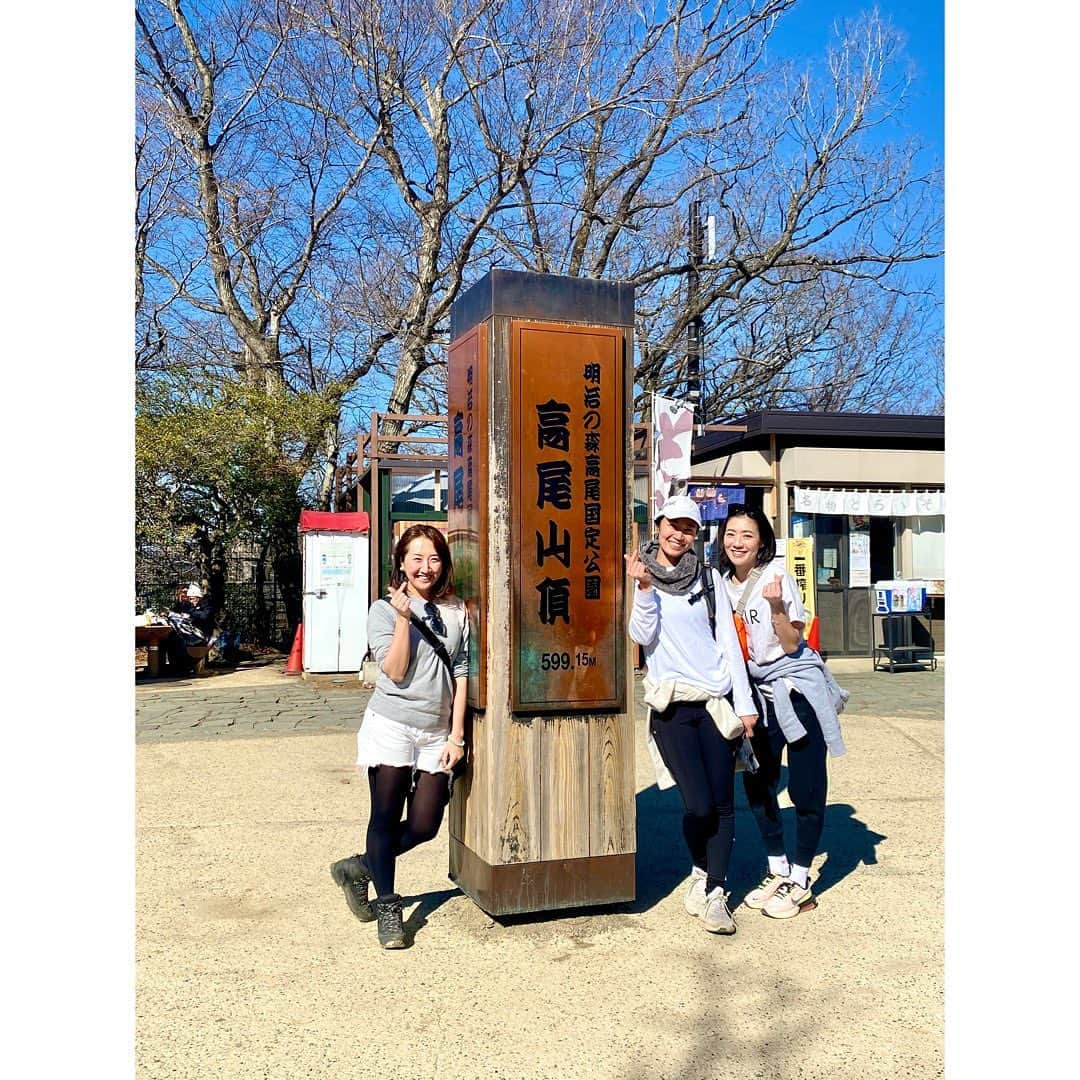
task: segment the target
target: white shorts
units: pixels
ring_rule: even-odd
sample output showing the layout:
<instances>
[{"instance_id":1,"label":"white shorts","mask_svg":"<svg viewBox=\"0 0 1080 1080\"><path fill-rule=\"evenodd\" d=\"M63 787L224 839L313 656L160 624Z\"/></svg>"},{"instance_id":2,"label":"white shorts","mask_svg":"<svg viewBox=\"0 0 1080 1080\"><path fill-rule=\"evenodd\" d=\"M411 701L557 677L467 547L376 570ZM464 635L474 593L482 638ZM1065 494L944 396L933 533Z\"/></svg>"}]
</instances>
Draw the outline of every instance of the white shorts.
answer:
<instances>
[{"instance_id":1,"label":"white shorts","mask_svg":"<svg viewBox=\"0 0 1080 1080\"><path fill-rule=\"evenodd\" d=\"M365 712L361 727L357 734L357 769L364 769L382 764L394 766L408 766L414 769L432 773L448 771L440 768L440 759L447 742L449 732L426 730L385 717L372 711L369 706Z\"/></svg>"}]
</instances>

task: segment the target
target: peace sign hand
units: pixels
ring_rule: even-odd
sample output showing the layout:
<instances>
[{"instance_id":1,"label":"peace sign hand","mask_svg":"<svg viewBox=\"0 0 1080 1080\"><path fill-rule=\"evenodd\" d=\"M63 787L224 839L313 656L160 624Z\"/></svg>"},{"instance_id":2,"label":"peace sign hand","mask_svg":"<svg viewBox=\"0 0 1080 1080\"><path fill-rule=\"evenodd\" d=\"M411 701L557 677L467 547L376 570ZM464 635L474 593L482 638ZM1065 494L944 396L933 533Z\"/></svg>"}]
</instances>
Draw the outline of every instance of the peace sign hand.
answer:
<instances>
[{"instance_id":1,"label":"peace sign hand","mask_svg":"<svg viewBox=\"0 0 1080 1080\"><path fill-rule=\"evenodd\" d=\"M651 588L653 582L651 575L637 551L624 555L628 575L637 582L637 588L644 590Z\"/></svg>"},{"instance_id":2,"label":"peace sign hand","mask_svg":"<svg viewBox=\"0 0 1080 1080\"><path fill-rule=\"evenodd\" d=\"M764 586L762 590L762 597L767 600L774 614L781 614L784 610L784 605L782 589L782 575L776 574L772 582Z\"/></svg>"},{"instance_id":3,"label":"peace sign hand","mask_svg":"<svg viewBox=\"0 0 1080 1080\"><path fill-rule=\"evenodd\" d=\"M403 582L397 589L391 588L390 593L389 602L394 609L398 616L408 620L411 613L410 603L407 591L408 586L408 582Z\"/></svg>"}]
</instances>

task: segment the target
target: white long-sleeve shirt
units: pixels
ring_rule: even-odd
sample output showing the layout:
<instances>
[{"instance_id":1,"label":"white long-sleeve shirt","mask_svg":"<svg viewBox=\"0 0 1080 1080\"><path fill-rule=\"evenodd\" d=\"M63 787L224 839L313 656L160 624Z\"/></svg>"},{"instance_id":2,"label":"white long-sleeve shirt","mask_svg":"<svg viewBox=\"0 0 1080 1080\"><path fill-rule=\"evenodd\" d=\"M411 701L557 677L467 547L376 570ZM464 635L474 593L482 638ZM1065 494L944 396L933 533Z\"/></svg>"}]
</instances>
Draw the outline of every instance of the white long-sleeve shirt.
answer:
<instances>
[{"instance_id":1,"label":"white long-sleeve shirt","mask_svg":"<svg viewBox=\"0 0 1080 1080\"><path fill-rule=\"evenodd\" d=\"M676 595L651 588L644 591L634 586L629 628L630 639L644 647L649 674L657 682L674 679L692 683L713 696L722 696L732 690L735 713L741 716L758 715L733 621L728 615L725 590L716 571L712 570L717 603L715 639L710 633L707 604L703 596L692 604L689 597L699 595L702 587L697 582L685 595Z\"/></svg>"}]
</instances>

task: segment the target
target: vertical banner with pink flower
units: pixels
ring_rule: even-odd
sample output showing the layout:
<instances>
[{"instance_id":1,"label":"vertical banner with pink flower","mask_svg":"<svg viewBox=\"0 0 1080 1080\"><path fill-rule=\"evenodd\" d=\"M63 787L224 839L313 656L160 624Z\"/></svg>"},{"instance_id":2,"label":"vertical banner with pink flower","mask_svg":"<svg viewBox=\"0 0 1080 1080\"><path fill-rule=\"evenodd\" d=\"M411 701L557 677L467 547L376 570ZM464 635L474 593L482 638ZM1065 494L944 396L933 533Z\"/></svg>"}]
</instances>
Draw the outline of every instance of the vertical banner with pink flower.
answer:
<instances>
[{"instance_id":1,"label":"vertical banner with pink flower","mask_svg":"<svg viewBox=\"0 0 1080 1080\"><path fill-rule=\"evenodd\" d=\"M653 434L653 472L651 521L661 511L665 502L670 495L673 481L687 481L690 476L690 458L693 429L693 406L682 402L653 395L652 402Z\"/></svg>"}]
</instances>

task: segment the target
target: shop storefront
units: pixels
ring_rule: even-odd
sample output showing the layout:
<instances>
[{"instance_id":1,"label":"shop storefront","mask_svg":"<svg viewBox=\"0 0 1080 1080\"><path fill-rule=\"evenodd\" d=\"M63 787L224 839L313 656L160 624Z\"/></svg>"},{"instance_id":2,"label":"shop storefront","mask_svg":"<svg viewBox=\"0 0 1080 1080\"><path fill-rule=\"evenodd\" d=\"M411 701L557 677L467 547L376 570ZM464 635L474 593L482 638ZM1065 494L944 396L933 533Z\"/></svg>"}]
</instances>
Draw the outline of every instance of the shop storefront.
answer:
<instances>
[{"instance_id":1,"label":"shop storefront","mask_svg":"<svg viewBox=\"0 0 1080 1080\"><path fill-rule=\"evenodd\" d=\"M808 413L766 411L743 418L745 433L710 433L694 442L690 493L714 489L733 505L742 487L747 503L760 506L773 522L780 544L790 536L813 539L813 583L823 653L838 656L870 656L874 646L874 584L900 581L925 588L936 652L944 651L945 625L944 515L944 424L943 417ZM715 560L715 547L722 524L704 530L703 554Z\"/></svg>"}]
</instances>

